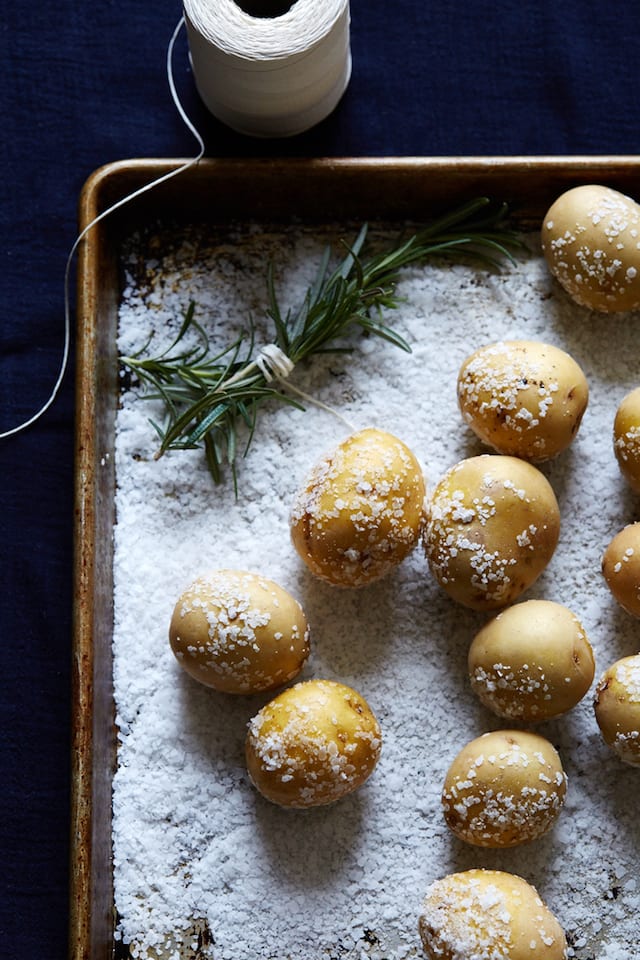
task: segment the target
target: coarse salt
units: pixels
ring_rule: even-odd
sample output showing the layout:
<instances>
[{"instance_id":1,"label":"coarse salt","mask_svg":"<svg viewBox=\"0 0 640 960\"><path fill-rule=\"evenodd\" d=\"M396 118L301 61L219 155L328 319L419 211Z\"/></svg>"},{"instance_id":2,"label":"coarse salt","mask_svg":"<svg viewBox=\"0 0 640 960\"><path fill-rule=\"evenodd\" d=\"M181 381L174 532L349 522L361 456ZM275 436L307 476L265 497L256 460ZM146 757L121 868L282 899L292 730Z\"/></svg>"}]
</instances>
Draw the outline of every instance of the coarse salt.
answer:
<instances>
[{"instance_id":1,"label":"coarse salt","mask_svg":"<svg viewBox=\"0 0 640 960\"><path fill-rule=\"evenodd\" d=\"M305 411L271 403L261 410L253 445L239 464L239 498L230 481L213 487L200 451L174 452L154 461L157 439L147 417L161 417L159 410L131 389L123 392L117 421L116 466L114 678L119 760L113 786L113 848L117 933L133 957L289 960L403 960L420 954L416 920L425 889L433 879L474 865L517 872L535 885L570 935L576 959L627 960L636 951L638 895L628 885L639 873L640 825L632 802L638 773L618 763L598 737L588 696L568 715L543 727L561 754L570 784L565 808L551 834L521 849L480 851L454 842L439 811L439 793L449 762L466 741L501 724L471 696L466 675L466 649L484 617L454 604L437 588L419 548L383 581L359 590L338 590L311 577L296 556L289 539L289 512L299 484L312 464L344 437L344 424L309 402ZM634 644L631 618L621 619L599 573L601 549L632 512L608 439L618 399L637 384L640 355L636 320L615 319L590 315L557 294L532 237L519 263L495 275L468 265L429 264L405 269L398 291L404 301L387 319L413 346L410 356L381 341L354 336L351 354L322 355L297 366L288 379L360 427L374 424L401 437L425 465L429 489L459 459L485 452L458 414L456 375L469 350L499 339L525 337L556 343L579 360L590 382L591 404L570 451L542 468L559 495L562 523L561 540L548 569L527 594L563 602L580 616L602 668ZM268 804L249 784L242 751L248 722L269 697L229 697L205 688L185 675L169 650L167 634L172 608L187 583L214 566L253 570L275 580L300 600L311 624L312 653L303 675L347 682L367 699L382 726L383 748L377 769L362 790L327 808L295 812ZM312 280L325 242L345 235L344 229L248 225L211 237L167 232L156 238L133 238L124 258L125 280L120 310L119 349L126 354L141 348L154 329L153 351L173 340L190 299L214 344L225 346L254 318L258 344L274 339L266 322L265 264L272 259L281 303L297 305ZM478 575L498 575L485 557Z\"/></svg>"}]
</instances>

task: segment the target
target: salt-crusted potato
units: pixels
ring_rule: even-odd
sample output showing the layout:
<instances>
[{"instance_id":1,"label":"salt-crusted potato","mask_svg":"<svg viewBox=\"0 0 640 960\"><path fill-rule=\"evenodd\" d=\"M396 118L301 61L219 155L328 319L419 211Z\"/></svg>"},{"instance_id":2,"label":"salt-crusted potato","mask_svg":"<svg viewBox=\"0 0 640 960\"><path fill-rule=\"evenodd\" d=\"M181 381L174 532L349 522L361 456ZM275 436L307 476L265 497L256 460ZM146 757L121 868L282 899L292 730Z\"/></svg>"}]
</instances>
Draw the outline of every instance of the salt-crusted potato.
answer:
<instances>
[{"instance_id":1,"label":"salt-crusted potato","mask_svg":"<svg viewBox=\"0 0 640 960\"><path fill-rule=\"evenodd\" d=\"M544 218L541 237L543 253L551 272L575 302L591 309L607 313L637 309L640 305L640 207L632 198L605 186L591 184L576 187L565 192L553 203Z\"/></svg>"},{"instance_id":2,"label":"salt-crusted potato","mask_svg":"<svg viewBox=\"0 0 640 960\"><path fill-rule=\"evenodd\" d=\"M559 756L547 739L533 733L515 730L501 730L482 735L468 743L458 754L448 770L442 790L442 807L447 825L458 838L474 845L492 848L507 848L531 841L543 835L553 826L562 808L566 792L566 779Z\"/></svg>"},{"instance_id":3,"label":"salt-crusted potato","mask_svg":"<svg viewBox=\"0 0 640 960\"><path fill-rule=\"evenodd\" d=\"M169 628L169 638L172 649L181 666L197 680L220 691L235 694L248 694L272 689L285 683L299 674L309 654L309 626L302 607L288 592L272 581L256 574L234 570L217 570L197 578L182 594L175 605Z\"/></svg>"},{"instance_id":4,"label":"salt-crusted potato","mask_svg":"<svg viewBox=\"0 0 640 960\"><path fill-rule=\"evenodd\" d=\"M559 923L532 886L520 877L507 872L482 869L472 869L436 880L427 890L419 919L419 932L428 960L564 960L568 954L567 940Z\"/></svg>"},{"instance_id":5,"label":"salt-crusted potato","mask_svg":"<svg viewBox=\"0 0 640 960\"><path fill-rule=\"evenodd\" d=\"M262 795L271 801L286 807L301 808L332 803L360 787L374 770L381 751L381 732L377 720L363 697L344 684L326 680L310 680L288 688L262 708L250 722L246 742L246 761L251 780Z\"/></svg>"},{"instance_id":6,"label":"salt-crusted potato","mask_svg":"<svg viewBox=\"0 0 640 960\"><path fill-rule=\"evenodd\" d=\"M424 505L425 485L422 469L415 456L403 442L389 433L373 428L368 428L351 435L314 467L295 499L291 515L292 541L299 555L316 576L334 585L356 587L368 584L384 576L413 550L418 540Z\"/></svg>"},{"instance_id":7,"label":"salt-crusted potato","mask_svg":"<svg viewBox=\"0 0 640 960\"><path fill-rule=\"evenodd\" d=\"M576 434L588 403L588 384L582 369L570 355L555 346L535 341L515 340L490 344L478 349L463 362L458 375L457 386L458 401L463 418L480 439L499 453L520 457L533 462L549 460L567 448Z\"/></svg>"},{"instance_id":8,"label":"salt-crusted potato","mask_svg":"<svg viewBox=\"0 0 640 960\"><path fill-rule=\"evenodd\" d=\"M595 716L604 740L616 753L622 761L634 766L640 766L640 654L620 659L605 671L597 686L594 703Z\"/></svg>"},{"instance_id":9,"label":"salt-crusted potato","mask_svg":"<svg viewBox=\"0 0 640 960\"><path fill-rule=\"evenodd\" d=\"M640 522L627 525L615 535L606 548L602 558L602 571L607 584L613 596L626 611L633 616L640 617Z\"/></svg>"},{"instance_id":10,"label":"salt-crusted potato","mask_svg":"<svg viewBox=\"0 0 640 960\"><path fill-rule=\"evenodd\" d=\"M461 461L449 470L437 485L428 503L423 543L430 568L443 589L456 601L477 610L493 610L511 603L538 578L551 559L559 537L560 517L556 497L548 481L537 468L521 459L498 455L483 455Z\"/></svg>"},{"instance_id":11,"label":"salt-crusted potato","mask_svg":"<svg viewBox=\"0 0 640 960\"><path fill-rule=\"evenodd\" d=\"M626 395L621 402L616 413L613 430L615 455L621 472L631 487L635 492L640 493L640 386Z\"/></svg>"},{"instance_id":12,"label":"salt-crusted potato","mask_svg":"<svg viewBox=\"0 0 640 960\"><path fill-rule=\"evenodd\" d=\"M592 647L578 618L566 606L547 600L535 599L515 604L501 612L480 629L473 639L468 652L468 667L471 687L484 705L502 718L533 723L559 716L574 707L587 693L594 678L595 664Z\"/></svg>"}]
</instances>

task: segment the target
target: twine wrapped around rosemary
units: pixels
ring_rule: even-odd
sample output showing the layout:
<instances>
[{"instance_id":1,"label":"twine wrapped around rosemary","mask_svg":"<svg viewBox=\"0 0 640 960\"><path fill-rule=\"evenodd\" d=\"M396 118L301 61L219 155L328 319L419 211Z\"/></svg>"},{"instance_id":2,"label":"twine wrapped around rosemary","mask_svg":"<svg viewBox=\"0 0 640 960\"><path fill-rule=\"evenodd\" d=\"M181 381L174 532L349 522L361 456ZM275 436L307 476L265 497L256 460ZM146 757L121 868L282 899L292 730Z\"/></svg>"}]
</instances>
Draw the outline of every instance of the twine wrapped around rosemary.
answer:
<instances>
[{"instance_id":1,"label":"twine wrapped around rosemary","mask_svg":"<svg viewBox=\"0 0 640 960\"><path fill-rule=\"evenodd\" d=\"M163 425L152 422L161 440L156 458L168 451L203 447L211 476L216 483L222 481L225 464L231 471L235 485L240 433L244 433L243 456L247 452L255 433L259 409L268 399L304 409L298 398L283 390L283 381L299 361L321 352L344 352L349 346L337 342L354 328L384 339L410 353L410 348L400 334L384 323L384 311L396 308L401 301L395 291L401 268L435 257L471 256L487 267L499 268L503 257L513 261L512 251L521 245L516 234L505 225L507 208L483 197L464 205L443 216L388 251L363 259L368 226L364 225L342 261L331 270L332 249L325 249L316 277L298 308L282 313L277 297L271 265L267 277L269 305L267 313L274 325L274 342L256 350L254 326L218 353L213 353L206 332L195 319L195 303L190 304L174 342L157 357L144 357L146 346L138 355L120 357L122 365L146 385L145 398L163 401L167 418ZM198 333L198 344L181 350L180 346L190 328Z\"/></svg>"}]
</instances>

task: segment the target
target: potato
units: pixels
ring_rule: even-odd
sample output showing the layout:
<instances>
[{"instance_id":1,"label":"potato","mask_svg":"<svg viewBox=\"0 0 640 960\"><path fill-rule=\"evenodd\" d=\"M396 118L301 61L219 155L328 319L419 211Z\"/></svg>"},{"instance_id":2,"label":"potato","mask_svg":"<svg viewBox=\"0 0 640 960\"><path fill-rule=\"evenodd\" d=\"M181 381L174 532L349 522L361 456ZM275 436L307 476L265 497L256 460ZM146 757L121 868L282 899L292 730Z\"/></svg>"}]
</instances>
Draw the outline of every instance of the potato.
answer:
<instances>
[{"instance_id":1,"label":"potato","mask_svg":"<svg viewBox=\"0 0 640 960\"><path fill-rule=\"evenodd\" d=\"M616 753L621 760L633 766L640 766L640 654L620 659L606 670L597 685L594 703L595 716L604 740Z\"/></svg>"},{"instance_id":2,"label":"potato","mask_svg":"<svg viewBox=\"0 0 640 960\"><path fill-rule=\"evenodd\" d=\"M594 678L595 666L593 651L581 623L568 608L552 601L536 599L516 604L499 613L474 636L468 654L468 667L471 687L483 704L500 717L532 723L556 717L571 709L585 696Z\"/></svg>"},{"instance_id":3,"label":"potato","mask_svg":"<svg viewBox=\"0 0 640 960\"><path fill-rule=\"evenodd\" d=\"M640 617L640 521L628 525L615 535L605 550L602 559L602 571L612 595L625 610L634 617Z\"/></svg>"},{"instance_id":4,"label":"potato","mask_svg":"<svg viewBox=\"0 0 640 960\"><path fill-rule=\"evenodd\" d=\"M381 750L381 732L377 721L365 700L351 688L341 683L327 680L309 680L287 689L262 708L250 722L246 742L246 761L251 780L261 794L270 801L286 807L303 808L331 803L359 788L375 769Z\"/></svg>"},{"instance_id":5,"label":"potato","mask_svg":"<svg viewBox=\"0 0 640 960\"><path fill-rule=\"evenodd\" d=\"M442 793L442 804L445 820L451 831L460 839L477 846L493 848L511 847L539 838L553 826L562 808L566 792L566 779L559 756L552 745L544 738L533 733L515 730L502 730L484 734L468 743L456 756L446 775Z\"/></svg>"},{"instance_id":6,"label":"potato","mask_svg":"<svg viewBox=\"0 0 640 960\"><path fill-rule=\"evenodd\" d=\"M609 187L591 184L576 187L565 192L553 203L544 218L541 238L543 252L551 272L574 301L591 309L607 313L633 310L640 307L640 207L633 199Z\"/></svg>"},{"instance_id":7,"label":"potato","mask_svg":"<svg viewBox=\"0 0 640 960\"><path fill-rule=\"evenodd\" d=\"M567 940L559 923L532 886L519 876L502 871L482 869L471 869L466 871L449 875L432 883L427 891L419 919L419 932L428 960L564 960L568 954Z\"/></svg>"},{"instance_id":8,"label":"potato","mask_svg":"<svg viewBox=\"0 0 640 960\"><path fill-rule=\"evenodd\" d=\"M449 470L437 485L428 504L423 543L430 568L443 589L456 601L477 610L491 610L506 606L532 585L550 561L559 538L560 518L558 504L550 484L537 468L521 459L498 455L483 455L461 461Z\"/></svg>"},{"instance_id":9,"label":"potato","mask_svg":"<svg viewBox=\"0 0 640 960\"><path fill-rule=\"evenodd\" d=\"M351 435L315 466L296 497L291 514L291 536L296 550L313 574L330 584L347 587L363 586L381 578L403 560L413 549L418 541L424 506L425 486L422 470L415 456L403 442L390 434L374 428L368 428Z\"/></svg>"},{"instance_id":10,"label":"potato","mask_svg":"<svg viewBox=\"0 0 640 960\"><path fill-rule=\"evenodd\" d=\"M490 344L478 349L463 362L458 375L457 386L458 401L463 418L480 439L499 453L520 457L533 462L549 460L567 448L576 434L588 403L588 384L582 369L571 356L555 346L535 341L515 340Z\"/></svg>"},{"instance_id":11,"label":"potato","mask_svg":"<svg viewBox=\"0 0 640 960\"><path fill-rule=\"evenodd\" d=\"M246 694L269 690L285 683L299 674L309 654L309 629L306 617L299 603L279 585L257 574L233 570L216 570L196 579L182 594L175 605L169 629L169 638L172 649L181 666L198 681L219 691L235 694Z\"/></svg>"},{"instance_id":12,"label":"potato","mask_svg":"<svg viewBox=\"0 0 640 960\"><path fill-rule=\"evenodd\" d=\"M614 440L614 451L621 472L631 487L636 493L640 493L640 386L626 395L621 402L616 413L613 430Z\"/></svg>"}]
</instances>

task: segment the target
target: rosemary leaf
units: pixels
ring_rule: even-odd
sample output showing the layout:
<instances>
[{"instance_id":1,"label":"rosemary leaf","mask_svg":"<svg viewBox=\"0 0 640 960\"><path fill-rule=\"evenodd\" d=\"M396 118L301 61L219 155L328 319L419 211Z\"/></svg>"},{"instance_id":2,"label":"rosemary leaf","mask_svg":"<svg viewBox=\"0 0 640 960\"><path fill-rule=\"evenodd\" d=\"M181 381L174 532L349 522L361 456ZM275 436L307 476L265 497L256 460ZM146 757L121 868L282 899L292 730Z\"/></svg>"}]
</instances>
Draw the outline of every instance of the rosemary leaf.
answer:
<instances>
[{"instance_id":1,"label":"rosemary leaf","mask_svg":"<svg viewBox=\"0 0 640 960\"><path fill-rule=\"evenodd\" d=\"M267 268L267 316L273 323L273 342L293 365L316 354L349 351L343 339L358 327L363 334L376 336L410 353L410 347L401 335L385 322L384 312L394 310L401 301L395 290L402 270L413 264L418 265L430 258L472 258L485 267L498 270L505 259L515 263L513 251L522 246L516 234L503 225L508 211L505 204L495 205L483 196L450 211L385 251L364 259L368 228L364 223L351 245L344 243L346 254L331 270L332 252L328 246L322 254L315 279L296 308L282 312L277 293L272 263ZM173 343L156 357L144 356L150 348L151 338L138 354L120 360L148 388L145 397L163 401L166 415L165 425L151 424L161 439L156 458L171 450L204 447L207 466L215 483L223 480L223 464L230 469L237 492L238 429L246 431L245 456L257 429L259 408L267 401L276 401L304 409L277 378L273 386L267 361L255 349L255 325L249 320L247 336L241 336L214 354L207 333L196 319L196 304L190 301ZM196 346L180 349L189 330L197 334Z\"/></svg>"}]
</instances>

